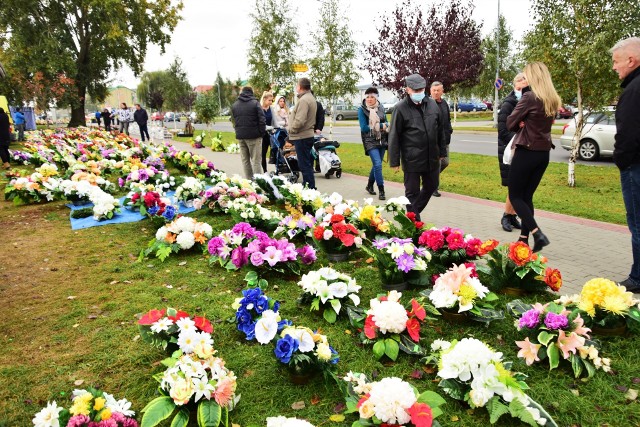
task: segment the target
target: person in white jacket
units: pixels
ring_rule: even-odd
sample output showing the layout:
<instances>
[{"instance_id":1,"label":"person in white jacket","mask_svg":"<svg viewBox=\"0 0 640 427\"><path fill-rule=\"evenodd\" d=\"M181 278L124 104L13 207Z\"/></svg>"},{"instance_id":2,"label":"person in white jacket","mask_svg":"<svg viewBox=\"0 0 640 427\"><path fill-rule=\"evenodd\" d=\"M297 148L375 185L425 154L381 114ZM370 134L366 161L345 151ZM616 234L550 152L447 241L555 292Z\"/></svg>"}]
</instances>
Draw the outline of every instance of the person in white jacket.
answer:
<instances>
[{"instance_id":1,"label":"person in white jacket","mask_svg":"<svg viewBox=\"0 0 640 427\"><path fill-rule=\"evenodd\" d=\"M129 136L129 125L133 120L133 112L127 107L126 103L121 103L118 111L119 125L119 132L122 133L123 131Z\"/></svg>"}]
</instances>

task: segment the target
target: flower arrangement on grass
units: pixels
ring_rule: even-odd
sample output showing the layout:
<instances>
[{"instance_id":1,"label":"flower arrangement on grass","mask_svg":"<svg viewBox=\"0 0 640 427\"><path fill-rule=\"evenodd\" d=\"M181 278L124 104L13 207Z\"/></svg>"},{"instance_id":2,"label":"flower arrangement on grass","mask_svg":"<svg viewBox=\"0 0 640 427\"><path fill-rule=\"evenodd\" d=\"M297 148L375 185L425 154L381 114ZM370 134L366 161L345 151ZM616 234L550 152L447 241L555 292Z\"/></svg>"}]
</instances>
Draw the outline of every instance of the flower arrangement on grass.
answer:
<instances>
[{"instance_id":1,"label":"flower arrangement on grass","mask_svg":"<svg viewBox=\"0 0 640 427\"><path fill-rule=\"evenodd\" d=\"M296 418L287 418L283 416L279 416L277 417L270 417L266 419L267 424L266 427L313 427L315 426L307 421Z\"/></svg>"},{"instance_id":2,"label":"flower arrangement on grass","mask_svg":"<svg viewBox=\"0 0 640 427\"><path fill-rule=\"evenodd\" d=\"M9 150L9 153L12 161L26 166L30 164L33 156L30 153L17 150Z\"/></svg>"},{"instance_id":3,"label":"flower arrangement on grass","mask_svg":"<svg viewBox=\"0 0 640 427\"><path fill-rule=\"evenodd\" d=\"M188 250L194 247L199 248L203 248L206 243L212 236L212 229L210 225L203 222L199 222L194 218L181 216L170 223L159 228L156 232L155 238L151 240L147 248L142 250L139 259L140 259L154 252L156 257L163 261L172 253L177 253L182 250Z\"/></svg>"},{"instance_id":4,"label":"flower arrangement on grass","mask_svg":"<svg viewBox=\"0 0 640 427\"><path fill-rule=\"evenodd\" d=\"M491 302L498 300L498 297L482 284L478 278L473 264L468 265L460 264L452 267L436 279L433 289L428 292L428 297L435 308L451 312L464 313L470 313L473 319L488 323L492 320L504 318L503 313L495 310Z\"/></svg>"},{"instance_id":5,"label":"flower arrangement on grass","mask_svg":"<svg viewBox=\"0 0 640 427\"><path fill-rule=\"evenodd\" d=\"M438 394L431 391L419 392L415 387L399 378L395 377L384 378L378 381L368 382L365 374L350 372L342 379L347 383L345 396L347 408L345 414L359 413L359 420L353 423L351 427L380 426L407 426L424 427L439 426L438 422L433 420L444 413L440 406L447 402Z\"/></svg>"},{"instance_id":6,"label":"flower arrangement on grass","mask_svg":"<svg viewBox=\"0 0 640 427\"><path fill-rule=\"evenodd\" d=\"M430 279L425 273L428 264L431 260L431 255L429 251L422 247L417 247L410 238L403 239L396 237L388 238L376 238L372 243L370 248L367 244L363 248L369 255L375 259L383 285L395 285L403 283L408 283L421 286L429 284Z\"/></svg>"},{"instance_id":7,"label":"flower arrangement on grass","mask_svg":"<svg viewBox=\"0 0 640 427\"><path fill-rule=\"evenodd\" d=\"M334 254L347 253L356 248L362 247L364 233L359 231L354 225L347 223L344 216L340 214L327 214L320 222L319 220L313 230L313 236L314 240L322 250L329 254Z\"/></svg>"},{"instance_id":8,"label":"flower arrangement on grass","mask_svg":"<svg viewBox=\"0 0 640 427\"><path fill-rule=\"evenodd\" d=\"M329 344L327 336L313 331L307 327L297 326L287 326L281 332L275 346L274 353L279 362L287 366L288 370L295 375L304 375L313 374L321 372L327 376L339 360L339 354Z\"/></svg>"},{"instance_id":9,"label":"flower arrangement on grass","mask_svg":"<svg viewBox=\"0 0 640 427\"><path fill-rule=\"evenodd\" d=\"M289 208L290 215L289 215L281 220L274 232L274 237L286 235L287 238L292 239L299 237L305 238L312 230L316 223L316 220L314 216L308 213L304 213L294 208Z\"/></svg>"},{"instance_id":10,"label":"flower arrangement on grass","mask_svg":"<svg viewBox=\"0 0 640 427\"><path fill-rule=\"evenodd\" d=\"M258 230L246 222L236 223L232 229L223 231L217 236L211 239L208 244L208 250L211 256L210 263L218 262L224 267L230 270L235 270L247 266L257 271L266 271L270 270L283 273L287 270L294 274L300 274L299 264L309 265L316 261L315 250L309 245L305 245L299 248L285 238L277 239L272 238L262 231Z\"/></svg>"},{"instance_id":11,"label":"flower arrangement on grass","mask_svg":"<svg viewBox=\"0 0 640 427\"><path fill-rule=\"evenodd\" d=\"M298 283L303 291L300 301L305 304L310 304L310 311L319 311L322 306L324 319L330 323L335 323L342 310L344 302L349 299L354 306L358 306L360 302L358 294L361 287L356 284L356 280L347 275L328 267L324 267L305 274Z\"/></svg>"},{"instance_id":12,"label":"flower arrangement on grass","mask_svg":"<svg viewBox=\"0 0 640 427\"><path fill-rule=\"evenodd\" d=\"M634 298L633 293L626 291L625 287L605 278L594 278L585 283L579 295L565 296L556 301L572 310L578 309L588 327L614 328L632 324L640 321L640 301Z\"/></svg>"},{"instance_id":13,"label":"flower arrangement on grass","mask_svg":"<svg viewBox=\"0 0 640 427\"><path fill-rule=\"evenodd\" d=\"M208 339L213 332L213 327L210 321L204 316L194 316L192 319L189 314L183 311L172 308L168 308L163 310L153 309L143 315L138 321L141 339L146 342L157 348L164 350L171 354L180 347L181 342L183 347L190 347L184 344L190 342L195 349L195 344L202 345L203 339ZM201 348L200 353L204 352Z\"/></svg>"},{"instance_id":14,"label":"flower arrangement on grass","mask_svg":"<svg viewBox=\"0 0 640 427\"><path fill-rule=\"evenodd\" d=\"M230 154L237 154L240 152L240 148L238 144L236 143L230 143L226 149L226 152Z\"/></svg>"},{"instance_id":15,"label":"flower arrangement on grass","mask_svg":"<svg viewBox=\"0 0 640 427\"><path fill-rule=\"evenodd\" d=\"M250 186L243 186L231 185L224 181L220 181L210 188L204 191L201 198L194 201L194 208L201 209L204 205L214 212L226 212L231 202L237 199L244 199L250 202L261 204L266 202L265 197L256 193L255 189Z\"/></svg>"},{"instance_id":16,"label":"flower arrangement on grass","mask_svg":"<svg viewBox=\"0 0 640 427\"><path fill-rule=\"evenodd\" d=\"M523 358L528 366L543 360L548 360L550 370L557 368L561 360L565 360L571 364L575 377L580 377L584 372L591 378L595 373L597 368L607 372L611 371L609 359L601 357L595 342L591 341L589 335L590 329L584 326L584 321L577 310L572 312L566 309L562 305L554 303L528 305L522 303L517 299L508 304L508 308L516 315L520 314L515 327L525 336L525 340L515 341L519 349L518 357Z\"/></svg>"},{"instance_id":17,"label":"flower arrangement on grass","mask_svg":"<svg viewBox=\"0 0 640 427\"><path fill-rule=\"evenodd\" d=\"M191 146L198 149L203 148L203 142L206 135L205 132L203 132L199 135L194 137L192 143L191 141Z\"/></svg>"},{"instance_id":18,"label":"flower arrangement on grass","mask_svg":"<svg viewBox=\"0 0 640 427\"><path fill-rule=\"evenodd\" d=\"M167 170L159 170L153 166L146 167L143 163L141 166L135 166L131 172L127 175L125 179L119 178L118 181L119 186L132 191L135 187L146 186L152 185L157 190L163 189L167 190L175 186L175 180Z\"/></svg>"},{"instance_id":19,"label":"flower arrangement on grass","mask_svg":"<svg viewBox=\"0 0 640 427\"><path fill-rule=\"evenodd\" d=\"M55 401L47 403L46 407L36 414L32 421L34 427L52 427L56 426L79 427L139 427L134 417L135 413L130 409L131 403L125 399L116 400L112 395L94 388L90 388L86 390L80 389L74 390L72 394L72 406L68 409L57 405Z\"/></svg>"},{"instance_id":20,"label":"flower arrangement on grass","mask_svg":"<svg viewBox=\"0 0 640 427\"><path fill-rule=\"evenodd\" d=\"M251 200L247 198L236 198L228 203L226 210L236 222L246 222L257 228L265 230L275 230L282 219L282 214L262 206L255 200Z\"/></svg>"},{"instance_id":21,"label":"flower arrangement on grass","mask_svg":"<svg viewBox=\"0 0 640 427\"><path fill-rule=\"evenodd\" d=\"M163 224L172 222L178 214L178 209L171 204L171 200L166 197L162 197L158 192L152 191L145 193L142 196L137 192L132 195L129 203L133 206L138 206L141 215L145 215L152 220Z\"/></svg>"},{"instance_id":22,"label":"flower arrangement on grass","mask_svg":"<svg viewBox=\"0 0 640 427\"><path fill-rule=\"evenodd\" d=\"M93 218L97 221L112 219L114 215L120 212L120 205L118 199L96 187L91 193L89 197L90 201L94 204L93 211Z\"/></svg>"},{"instance_id":23,"label":"flower arrangement on grass","mask_svg":"<svg viewBox=\"0 0 640 427\"><path fill-rule=\"evenodd\" d=\"M487 407L492 425L503 415L508 414L532 426L545 425L548 421L552 425L556 424L546 411L525 393L529 386L524 382L526 375L510 371L511 363L503 360L501 352L497 352L481 341L473 338L465 338L459 341L435 340L431 346L432 354L427 358L427 362L437 366L438 370L437 376L441 379L438 386L448 395L457 400L464 401L473 408Z\"/></svg>"},{"instance_id":24,"label":"flower arrangement on grass","mask_svg":"<svg viewBox=\"0 0 640 427\"><path fill-rule=\"evenodd\" d=\"M421 326L426 317L425 307L415 298L410 301L410 309L405 308L399 301L403 294L394 290L389 293L370 300L370 308L366 312L360 308L349 309L349 315L352 325L361 331L360 338L364 344L373 344L373 352L377 359L381 359L385 355L395 362L400 351L412 355L423 355L423 349L419 346Z\"/></svg>"},{"instance_id":25,"label":"flower arrangement on grass","mask_svg":"<svg viewBox=\"0 0 640 427\"><path fill-rule=\"evenodd\" d=\"M182 202L186 205L191 206L194 200L199 198L202 193L205 189L205 184L200 179L193 177L185 177L184 182L176 188L174 196L175 200Z\"/></svg>"},{"instance_id":26,"label":"flower arrangement on grass","mask_svg":"<svg viewBox=\"0 0 640 427\"><path fill-rule=\"evenodd\" d=\"M372 205L372 199L365 199L365 203L363 207L354 209L352 216L352 223L358 228L364 231L367 237L371 239L380 234L384 235L388 235L391 230L391 224L386 219L382 217L383 207Z\"/></svg>"},{"instance_id":27,"label":"flower arrangement on grass","mask_svg":"<svg viewBox=\"0 0 640 427\"><path fill-rule=\"evenodd\" d=\"M214 427L221 426L230 426L228 413L233 409L239 400L239 396L235 395L237 384L235 374L227 368L223 359L214 356L216 352L213 348L211 339L203 338L195 348L186 343L180 343L180 355L176 355L161 362L167 367L162 376L156 376L160 384L159 390L162 395L149 402L142 411L144 414L141 421L142 426L154 427L173 416L171 426L185 426L189 424L192 410L197 412L197 425ZM196 419L190 421L195 425Z\"/></svg>"},{"instance_id":28,"label":"flower arrangement on grass","mask_svg":"<svg viewBox=\"0 0 640 427\"><path fill-rule=\"evenodd\" d=\"M47 177L37 172L35 172L28 176L14 176L5 187L5 199L13 202L15 206L54 200L58 192L59 179L52 177Z\"/></svg>"},{"instance_id":29,"label":"flower arrangement on grass","mask_svg":"<svg viewBox=\"0 0 640 427\"><path fill-rule=\"evenodd\" d=\"M323 194L317 190L308 188L299 183L292 183L287 180L285 180L279 188L279 191L285 204L295 207L307 213L314 213L323 206ZM274 183L276 182L274 178Z\"/></svg>"},{"instance_id":30,"label":"flower arrangement on grass","mask_svg":"<svg viewBox=\"0 0 640 427\"><path fill-rule=\"evenodd\" d=\"M246 289L242 291L243 297L237 298L232 306L236 310L235 321L237 329L245 334L246 340L251 341L255 339L261 344L266 344L272 341L275 337L278 331L282 330L285 326L290 325L289 321L281 319L278 312L280 303L264 294L260 287Z\"/></svg>"},{"instance_id":31,"label":"flower arrangement on grass","mask_svg":"<svg viewBox=\"0 0 640 427\"><path fill-rule=\"evenodd\" d=\"M468 234L459 229L447 227L439 228L434 227L421 233L418 239L418 244L427 248L431 252L432 256L429 271L435 281L438 275L443 273L452 266L466 263L474 260L485 254L499 243L492 240L485 242Z\"/></svg>"},{"instance_id":32,"label":"flower arrangement on grass","mask_svg":"<svg viewBox=\"0 0 640 427\"><path fill-rule=\"evenodd\" d=\"M562 285L562 277L558 270L547 267L547 258L534 253L526 243L522 242L513 243L486 247L488 255L486 265L479 265L477 269L482 282L490 289L494 291L502 291L506 288L515 288L530 292L543 292L548 289L559 291Z\"/></svg>"}]
</instances>

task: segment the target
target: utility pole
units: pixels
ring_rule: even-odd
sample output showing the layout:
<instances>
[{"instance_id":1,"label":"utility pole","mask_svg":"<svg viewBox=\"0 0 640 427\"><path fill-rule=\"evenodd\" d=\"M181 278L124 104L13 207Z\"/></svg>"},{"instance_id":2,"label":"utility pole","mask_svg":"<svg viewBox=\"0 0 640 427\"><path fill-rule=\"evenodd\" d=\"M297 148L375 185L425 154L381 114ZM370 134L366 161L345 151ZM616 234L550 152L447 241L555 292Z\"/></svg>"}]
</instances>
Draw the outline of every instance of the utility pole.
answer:
<instances>
[{"instance_id":1,"label":"utility pole","mask_svg":"<svg viewBox=\"0 0 640 427\"><path fill-rule=\"evenodd\" d=\"M493 117L494 127L498 128L497 127L498 117L498 92L499 94L498 82L500 70L500 51L499 47L500 29L500 0L498 0L498 15L496 31L496 79L494 83L494 94L493 113Z\"/></svg>"}]
</instances>

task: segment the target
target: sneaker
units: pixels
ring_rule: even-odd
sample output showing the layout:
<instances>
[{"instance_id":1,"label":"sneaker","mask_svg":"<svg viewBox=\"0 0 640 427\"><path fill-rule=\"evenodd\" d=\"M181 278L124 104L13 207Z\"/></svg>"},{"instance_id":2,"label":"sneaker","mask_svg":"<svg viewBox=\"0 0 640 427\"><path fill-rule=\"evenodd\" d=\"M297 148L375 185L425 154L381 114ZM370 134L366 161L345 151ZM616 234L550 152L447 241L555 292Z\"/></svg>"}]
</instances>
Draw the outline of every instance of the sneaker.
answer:
<instances>
[{"instance_id":1,"label":"sneaker","mask_svg":"<svg viewBox=\"0 0 640 427\"><path fill-rule=\"evenodd\" d=\"M637 284L634 280L629 277L626 278L626 279L618 283L620 285L625 287L627 291L635 293L640 293L640 284Z\"/></svg>"},{"instance_id":2,"label":"sneaker","mask_svg":"<svg viewBox=\"0 0 640 427\"><path fill-rule=\"evenodd\" d=\"M432 193L433 197L441 197L441 193L440 193L437 188L433 193L433 195Z\"/></svg>"}]
</instances>

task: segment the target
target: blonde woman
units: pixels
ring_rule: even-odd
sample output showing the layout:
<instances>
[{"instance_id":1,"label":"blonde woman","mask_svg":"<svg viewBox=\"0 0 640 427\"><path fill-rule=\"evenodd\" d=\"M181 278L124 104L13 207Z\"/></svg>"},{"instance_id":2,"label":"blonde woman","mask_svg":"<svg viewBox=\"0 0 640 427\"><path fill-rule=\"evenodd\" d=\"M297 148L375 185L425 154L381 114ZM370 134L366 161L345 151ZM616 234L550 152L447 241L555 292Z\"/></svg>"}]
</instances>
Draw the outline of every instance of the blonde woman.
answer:
<instances>
[{"instance_id":1,"label":"blonde woman","mask_svg":"<svg viewBox=\"0 0 640 427\"><path fill-rule=\"evenodd\" d=\"M270 134L268 131L275 127L275 120L276 114L272 105L274 98L273 92L268 91L264 91L261 98L260 102L265 118L267 133L266 131L262 138L262 148L261 161L263 172L267 173L267 163L266 159L270 144Z\"/></svg>"},{"instance_id":2,"label":"blonde woman","mask_svg":"<svg viewBox=\"0 0 640 427\"><path fill-rule=\"evenodd\" d=\"M516 146L515 153L511 163L508 181L509 198L517 214L521 218L522 224L521 234L519 240L528 243L529 233L533 233L534 241L533 251L537 252L550 243L549 239L543 234L535 220L534 215L533 196L548 166L550 149L556 147L552 144L551 133L551 127L558 109L561 105L561 100L554 87L550 74L546 65L540 62L534 62L527 65L523 71L525 85L522 89L522 97L511 114L507 119L507 129L517 132L514 142Z\"/></svg>"}]
</instances>

